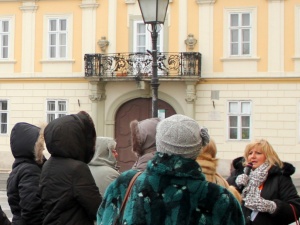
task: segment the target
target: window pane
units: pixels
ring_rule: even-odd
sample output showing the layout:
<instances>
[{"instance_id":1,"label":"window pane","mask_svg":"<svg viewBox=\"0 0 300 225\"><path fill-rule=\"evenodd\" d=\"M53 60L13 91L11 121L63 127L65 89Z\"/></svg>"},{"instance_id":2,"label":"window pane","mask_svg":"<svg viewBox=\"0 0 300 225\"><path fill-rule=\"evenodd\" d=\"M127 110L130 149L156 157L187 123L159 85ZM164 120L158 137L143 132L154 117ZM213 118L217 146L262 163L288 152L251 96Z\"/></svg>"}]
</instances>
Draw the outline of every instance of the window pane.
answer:
<instances>
[{"instance_id":1,"label":"window pane","mask_svg":"<svg viewBox=\"0 0 300 225\"><path fill-rule=\"evenodd\" d=\"M238 26L238 14L231 14L230 17L231 17L230 20L230 25L233 26Z\"/></svg>"},{"instance_id":2,"label":"window pane","mask_svg":"<svg viewBox=\"0 0 300 225\"><path fill-rule=\"evenodd\" d=\"M231 50L230 54L233 55L238 55L238 44L236 43L232 44L231 45Z\"/></svg>"},{"instance_id":3,"label":"window pane","mask_svg":"<svg viewBox=\"0 0 300 225\"><path fill-rule=\"evenodd\" d=\"M56 48L54 47L50 47L50 58L55 58L56 56Z\"/></svg>"},{"instance_id":4,"label":"window pane","mask_svg":"<svg viewBox=\"0 0 300 225\"><path fill-rule=\"evenodd\" d=\"M229 105L229 113L237 113L238 111L238 103L236 102L230 102Z\"/></svg>"},{"instance_id":5,"label":"window pane","mask_svg":"<svg viewBox=\"0 0 300 225\"><path fill-rule=\"evenodd\" d=\"M229 137L231 139L237 139L237 129L235 128L230 128L230 132Z\"/></svg>"},{"instance_id":6,"label":"window pane","mask_svg":"<svg viewBox=\"0 0 300 225\"><path fill-rule=\"evenodd\" d=\"M64 101L58 101L58 111L66 111L66 102Z\"/></svg>"},{"instance_id":7,"label":"window pane","mask_svg":"<svg viewBox=\"0 0 300 225\"><path fill-rule=\"evenodd\" d=\"M237 127L238 126L238 122L237 118L239 117L236 116L230 116L229 119L229 127Z\"/></svg>"},{"instance_id":8,"label":"window pane","mask_svg":"<svg viewBox=\"0 0 300 225\"><path fill-rule=\"evenodd\" d=\"M146 33L146 26L143 24L137 24L137 33Z\"/></svg>"},{"instance_id":9,"label":"window pane","mask_svg":"<svg viewBox=\"0 0 300 225\"><path fill-rule=\"evenodd\" d=\"M59 39L60 45L66 45L66 35L67 34L63 33L59 35Z\"/></svg>"},{"instance_id":10,"label":"window pane","mask_svg":"<svg viewBox=\"0 0 300 225\"><path fill-rule=\"evenodd\" d=\"M242 131L242 139L250 139L250 132L249 128L243 128Z\"/></svg>"},{"instance_id":11,"label":"window pane","mask_svg":"<svg viewBox=\"0 0 300 225\"><path fill-rule=\"evenodd\" d=\"M241 112L244 113L250 114L250 103L248 102L242 102L241 105Z\"/></svg>"},{"instance_id":12,"label":"window pane","mask_svg":"<svg viewBox=\"0 0 300 225\"><path fill-rule=\"evenodd\" d=\"M242 14L242 26L249 26L250 24L250 14L248 13L246 14Z\"/></svg>"},{"instance_id":13,"label":"window pane","mask_svg":"<svg viewBox=\"0 0 300 225\"><path fill-rule=\"evenodd\" d=\"M55 111L55 102L53 101L48 101L47 104L47 111Z\"/></svg>"},{"instance_id":14,"label":"window pane","mask_svg":"<svg viewBox=\"0 0 300 225\"><path fill-rule=\"evenodd\" d=\"M56 20L50 20L50 31L56 31L57 30L56 27Z\"/></svg>"},{"instance_id":15,"label":"window pane","mask_svg":"<svg viewBox=\"0 0 300 225\"><path fill-rule=\"evenodd\" d=\"M3 41L2 46L8 46L8 35L3 35L2 38L3 36Z\"/></svg>"},{"instance_id":16,"label":"window pane","mask_svg":"<svg viewBox=\"0 0 300 225\"><path fill-rule=\"evenodd\" d=\"M1 113L1 123L7 123L7 113Z\"/></svg>"},{"instance_id":17,"label":"window pane","mask_svg":"<svg viewBox=\"0 0 300 225\"><path fill-rule=\"evenodd\" d=\"M238 30L231 30L231 42L238 42L239 40L238 34Z\"/></svg>"},{"instance_id":18,"label":"window pane","mask_svg":"<svg viewBox=\"0 0 300 225\"><path fill-rule=\"evenodd\" d=\"M60 49L60 56L61 58L65 58L66 56L66 47L65 46L61 46Z\"/></svg>"},{"instance_id":19,"label":"window pane","mask_svg":"<svg viewBox=\"0 0 300 225\"><path fill-rule=\"evenodd\" d=\"M146 48L144 47L137 47L137 51L140 52L145 52L146 50Z\"/></svg>"},{"instance_id":20,"label":"window pane","mask_svg":"<svg viewBox=\"0 0 300 225\"><path fill-rule=\"evenodd\" d=\"M242 127L250 127L250 116L242 116Z\"/></svg>"},{"instance_id":21,"label":"window pane","mask_svg":"<svg viewBox=\"0 0 300 225\"><path fill-rule=\"evenodd\" d=\"M50 45L55 45L56 43L56 34L50 34Z\"/></svg>"},{"instance_id":22,"label":"window pane","mask_svg":"<svg viewBox=\"0 0 300 225\"><path fill-rule=\"evenodd\" d=\"M3 48L2 58L8 58L8 48L6 47L7 48Z\"/></svg>"},{"instance_id":23,"label":"window pane","mask_svg":"<svg viewBox=\"0 0 300 225\"><path fill-rule=\"evenodd\" d=\"M58 118L65 116L67 114L58 114Z\"/></svg>"},{"instance_id":24,"label":"window pane","mask_svg":"<svg viewBox=\"0 0 300 225\"><path fill-rule=\"evenodd\" d=\"M66 21L67 20L63 19L61 20L60 21L60 30L62 31L66 31L66 25L67 27Z\"/></svg>"},{"instance_id":25,"label":"window pane","mask_svg":"<svg viewBox=\"0 0 300 225\"><path fill-rule=\"evenodd\" d=\"M47 114L47 121L48 123L54 120L55 118L55 114Z\"/></svg>"},{"instance_id":26,"label":"window pane","mask_svg":"<svg viewBox=\"0 0 300 225\"><path fill-rule=\"evenodd\" d=\"M1 124L1 132L2 134L7 133L7 124Z\"/></svg>"},{"instance_id":27,"label":"window pane","mask_svg":"<svg viewBox=\"0 0 300 225\"><path fill-rule=\"evenodd\" d=\"M249 42L250 40L250 30L248 29L243 29L242 32L242 41L245 42Z\"/></svg>"},{"instance_id":28,"label":"window pane","mask_svg":"<svg viewBox=\"0 0 300 225\"><path fill-rule=\"evenodd\" d=\"M0 110L7 110L7 101L0 101Z\"/></svg>"},{"instance_id":29,"label":"window pane","mask_svg":"<svg viewBox=\"0 0 300 225\"><path fill-rule=\"evenodd\" d=\"M243 43L243 50L242 54L245 55L251 54L250 53L250 47L249 43L245 43L244 45Z\"/></svg>"},{"instance_id":30,"label":"window pane","mask_svg":"<svg viewBox=\"0 0 300 225\"><path fill-rule=\"evenodd\" d=\"M9 22L7 21L3 21L2 24L2 31L4 32L8 32L9 30Z\"/></svg>"}]
</instances>

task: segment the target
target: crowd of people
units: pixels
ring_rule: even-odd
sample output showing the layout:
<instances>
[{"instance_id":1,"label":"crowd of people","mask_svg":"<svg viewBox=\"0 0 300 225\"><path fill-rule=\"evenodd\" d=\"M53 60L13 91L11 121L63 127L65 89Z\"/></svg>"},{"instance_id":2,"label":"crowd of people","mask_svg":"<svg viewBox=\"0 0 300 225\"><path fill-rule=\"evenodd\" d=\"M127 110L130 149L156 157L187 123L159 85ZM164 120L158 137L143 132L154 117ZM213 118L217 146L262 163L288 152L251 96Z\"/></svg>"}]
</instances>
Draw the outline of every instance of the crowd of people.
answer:
<instances>
[{"instance_id":1,"label":"crowd of people","mask_svg":"<svg viewBox=\"0 0 300 225\"><path fill-rule=\"evenodd\" d=\"M295 172L295 167L289 163L281 161L271 144L265 139L255 140L246 145L244 155L233 160L231 175L225 180L217 171L218 163L216 142L209 135L207 128L201 126L192 118L178 114L163 119L153 118L140 121L134 120L130 123L132 150L138 158L131 169L121 173L117 164L116 140L110 137L97 137L93 121L89 114L84 111L66 116L54 120L44 126L37 126L23 122L18 123L13 127L10 137L11 150L15 159L7 183L7 196L13 217L10 222L0 207L0 225L116 225L120 224L135 225L197 225L287 225L298 220L300 213L300 198L290 176ZM47 160L43 152L46 148L51 155Z\"/></svg>"}]
</instances>

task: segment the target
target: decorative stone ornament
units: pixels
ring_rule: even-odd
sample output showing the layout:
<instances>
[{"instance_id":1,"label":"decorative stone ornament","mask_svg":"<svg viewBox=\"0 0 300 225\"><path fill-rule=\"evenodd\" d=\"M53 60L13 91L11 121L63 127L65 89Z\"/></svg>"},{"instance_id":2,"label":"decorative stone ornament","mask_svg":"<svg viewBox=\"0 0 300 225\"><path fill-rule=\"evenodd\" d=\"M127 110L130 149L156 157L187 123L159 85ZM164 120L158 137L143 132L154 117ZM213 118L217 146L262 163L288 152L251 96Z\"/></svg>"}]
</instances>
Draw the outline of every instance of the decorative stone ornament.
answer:
<instances>
[{"instance_id":1,"label":"decorative stone ornament","mask_svg":"<svg viewBox=\"0 0 300 225\"><path fill-rule=\"evenodd\" d=\"M98 44L102 52L105 53L108 45L109 45L109 41L105 39L107 38L104 36L102 36L100 40L99 39Z\"/></svg>"},{"instance_id":2,"label":"decorative stone ornament","mask_svg":"<svg viewBox=\"0 0 300 225\"><path fill-rule=\"evenodd\" d=\"M190 51L191 51L193 50L195 45L196 45L197 41L194 37L194 35L192 34L188 34L188 36L186 40L185 39L185 43Z\"/></svg>"}]
</instances>

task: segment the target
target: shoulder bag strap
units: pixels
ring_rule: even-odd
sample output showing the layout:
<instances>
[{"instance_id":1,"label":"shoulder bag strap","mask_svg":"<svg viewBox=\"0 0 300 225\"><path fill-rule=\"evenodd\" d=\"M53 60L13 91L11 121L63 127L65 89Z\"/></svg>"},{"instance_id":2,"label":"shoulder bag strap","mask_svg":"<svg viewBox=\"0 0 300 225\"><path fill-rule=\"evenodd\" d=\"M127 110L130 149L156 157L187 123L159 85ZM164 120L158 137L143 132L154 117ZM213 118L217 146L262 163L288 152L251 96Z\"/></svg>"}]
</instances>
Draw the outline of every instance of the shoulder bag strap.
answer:
<instances>
[{"instance_id":1,"label":"shoulder bag strap","mask_svg":"<svg viewBox=\"0 0 300 225\"><path fill-rule=\"evenodd\" d=\"M116 225L119 221L119 219L123 213L123 211L126 205L128 198L130 195L133 184L134 186L135 181L137 178L142 172L140 171L136 173L132 178L130 182L124 197L120 210L120 212L118 216L113 224Z\"/></svg>"},{"instance_id":2,"label":"shoulder bag strap","mask_svg":"<svg viewBox=\"0 0 300 225\"><path fill-rule=\"evenodd\" d=\"M298 220L294 206L291 204L290 203L291 208L292 208L295 219L296 225L299 225L299 220Z\"/></svg>"}]
</instances>

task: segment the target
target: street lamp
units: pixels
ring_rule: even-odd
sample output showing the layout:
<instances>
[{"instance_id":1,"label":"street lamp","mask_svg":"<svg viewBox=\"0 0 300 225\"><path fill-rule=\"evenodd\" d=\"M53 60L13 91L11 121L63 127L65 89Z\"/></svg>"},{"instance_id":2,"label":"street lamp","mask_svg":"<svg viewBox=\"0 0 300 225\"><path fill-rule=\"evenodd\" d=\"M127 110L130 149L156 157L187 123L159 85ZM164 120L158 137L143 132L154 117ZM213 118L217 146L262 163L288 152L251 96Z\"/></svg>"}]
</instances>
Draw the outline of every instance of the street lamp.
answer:
<instances>
[{"instance_id":1,"label":"street lamp","mask_svg":"<svg viewBox=\"0 0 300 225\"><path fill-rule=\"evenodd\" d=\"M153 60L152 65L152 77L151 81L152 93L152 117L158 117L158 92L159 82L157 74L157 43L158 33L160 29L160 25L164 23L167 10L169 2L169 0L138 0L143 19L145 24L151 24L151 30L148 30L151 32L152 44L152 56Z\"/></svg>"}]
</instances>

